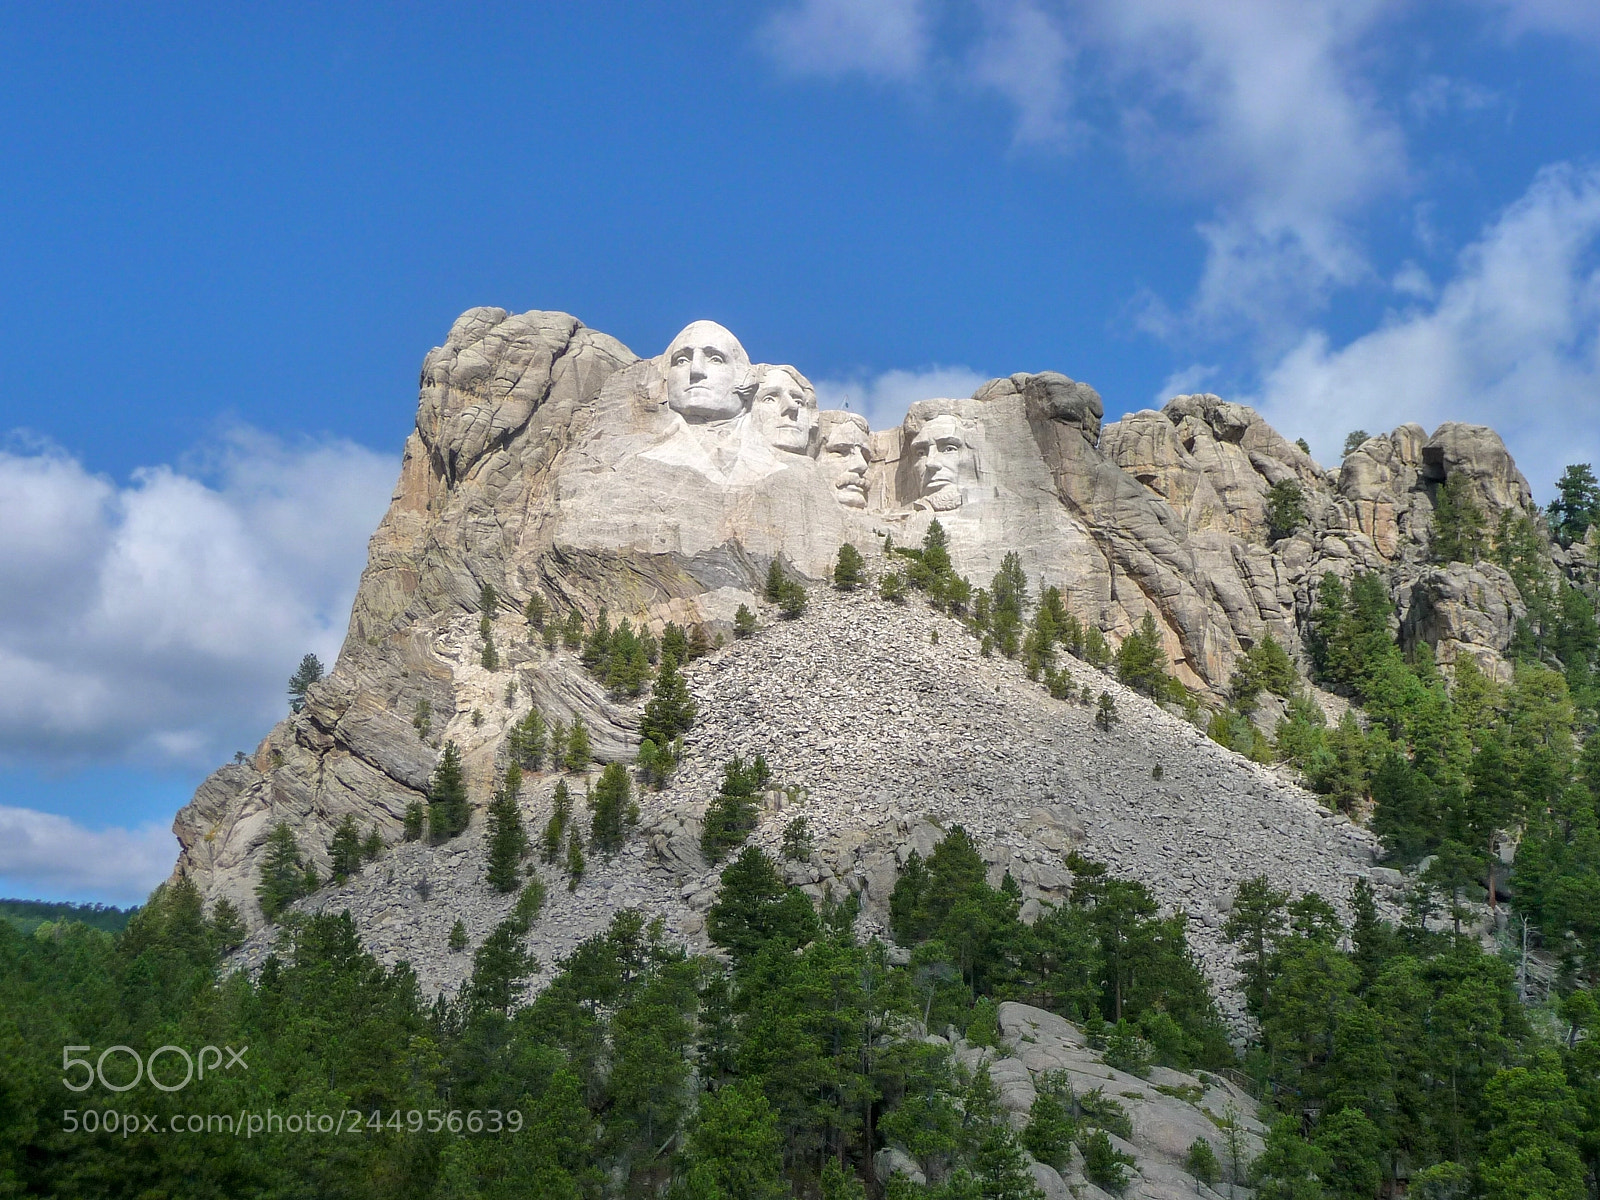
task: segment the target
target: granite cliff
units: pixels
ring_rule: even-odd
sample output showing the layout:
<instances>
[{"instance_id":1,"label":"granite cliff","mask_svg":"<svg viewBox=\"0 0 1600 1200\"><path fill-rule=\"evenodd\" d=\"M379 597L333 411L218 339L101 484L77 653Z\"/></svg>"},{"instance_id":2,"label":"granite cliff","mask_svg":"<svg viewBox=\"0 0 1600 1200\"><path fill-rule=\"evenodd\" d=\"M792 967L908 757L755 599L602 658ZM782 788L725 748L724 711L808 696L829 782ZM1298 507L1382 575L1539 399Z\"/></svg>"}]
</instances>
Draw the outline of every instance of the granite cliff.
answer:
<instances>
[{"instance_id":1,"label":"granite cliff","mask_svg":"<svg viewBox=\"0 0 1600 1200\"><path fill-rule=\"evenodd\" d=\"M523 610L538 595L556 619L608 616L659 632L669 621L729 640L687 670L701 713L673 784L642 799L639 830L573 892L552 888L553 910L533 936L545 965L626 904L657 909L684 938L699 940L717 874L699 857L698 823L728 753L764 753L789 791L770 792L755 841L772 846L799 804L819 835L812 859L788 867L808 890L860 893L866 921L880 923L897 862L956 822L975 832L996 877L1010 869L1031 901L1049 902L1068 884L1063 855L1078 847L1150 882L1166 905L1190 911L1209 970L1229 971L1217 929L1236 881L1257 872L1340 899L1374 861L1374 839L1290 783L1203 738L1192 725L1071 660L1074 680L1115 696L1125 719L1114 731L1097 730L1087 707L1051 698L1004 657L983 658L957 621L928 609L820 589L842 542L860 548L870 577L884 570L886 545L918 544L935 518L946 531L955 569L980 584L1015 550L1030 580L1059 587L1073 616L1117 642L1151 614L1178 680L1211 703L1221 699L1238 658L1269 634L1303 660L1302 630L1324 573L1380 572L1399 606L1402 638L1427 643L1446 666L1465 654L1498 675L1522 604L1510 577L1496 565L1433 564L1428 545L1432 513L1447 480L1488 516L1536 514L1527 484L1493 430L1455 423L1372 436L1329 471L1243 406L1194 394L1108 424L1094 388L1052 371L992 379L971 397L918 401L899 426L872 432L856 414L819 411L809 382L793 367L753 364L733 334L709 321L692 324L659 357L644 359L565 314L472 309L423 361L417 415L390 508L375 534L339 661L244 762L218 769L178 816L179 866L210 900L229 897L259 930L255 887L269 829L287 821L325 878L332 830L348 814L379 833L387 852L360 874L299 903L351 909L377 953L416 962L428 986L454 988L466 966L443 942L458 915L480 937L512 903L483 884L482 820L440 847L402 840L404 810L424 795L444 741L461 747L472 801L481 812L505 765L508 731L531 705L551 720L586 722L598 761L630 760L637 746L640 702L616 696L563 647L547 648ZM812 588L811 612L785 623L759 597L772 562ZM1268 493L1288 481L1298 486L1305 514L1292 530L1272 530ZM543 821L555 780L531 778L521 800L529 823ZM739 606L761 612L764 629L748 641L730 638ZM494 670L482 664L480 622L486 617L499 655ZM493 613L478 611L485 584L499 600Z\"/></svg>"}]
</instances>

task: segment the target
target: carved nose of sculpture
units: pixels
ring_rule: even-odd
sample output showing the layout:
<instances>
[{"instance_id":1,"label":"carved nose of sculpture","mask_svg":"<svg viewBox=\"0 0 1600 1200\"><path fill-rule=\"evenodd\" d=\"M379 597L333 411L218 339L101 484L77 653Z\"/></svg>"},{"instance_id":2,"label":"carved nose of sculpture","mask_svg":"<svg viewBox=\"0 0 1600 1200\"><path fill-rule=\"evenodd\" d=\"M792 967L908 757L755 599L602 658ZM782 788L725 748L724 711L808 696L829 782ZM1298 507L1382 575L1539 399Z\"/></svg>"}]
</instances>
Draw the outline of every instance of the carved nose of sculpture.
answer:
<instances>
[{"instance_id":1,"label":"carved nose of sculpture","mask_svg":"<svg viewBox=\"0 0 1600 1200\"><path fill-rule=\"evenodd\" d=\"M704 355L699 351L695 351L689 363L689 378L691 383L704 381L707 376L707 365Z\"/></svg>"}]
</instances>

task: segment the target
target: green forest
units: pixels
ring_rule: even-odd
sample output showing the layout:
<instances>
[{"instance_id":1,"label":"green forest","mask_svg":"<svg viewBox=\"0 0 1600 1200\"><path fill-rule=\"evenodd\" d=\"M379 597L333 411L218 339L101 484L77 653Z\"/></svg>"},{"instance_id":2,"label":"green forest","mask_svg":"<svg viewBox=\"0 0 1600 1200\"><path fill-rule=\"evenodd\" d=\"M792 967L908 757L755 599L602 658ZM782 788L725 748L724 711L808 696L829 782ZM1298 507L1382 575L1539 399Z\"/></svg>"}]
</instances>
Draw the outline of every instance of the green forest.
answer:
<instances>
[{"instance_id":1,"label":"green forest","mask_svg":"<svg viewBox=\"0 0 1600 1200\"><path fill-rule=\"evenodd\" d=\"M1524 521L1492 530L1454 500L1435 529L1435 557L1500 561L1529 602L1512 647L1513 677L1497 684L1463 657L1446 673L1423 647L1402 649L1387 584L1374 574L1323 578L1306 634L1315 682L1360 706L1330 726L1281 646L1266 638L1242 660L1227 709L1208 714L1172 680L1152 623L1112 647L1070 615L1056 590L1031 591L1014 555L985 589L955 575L937 521L920 549L895 548L878 593L903 604L911 591L965 621L985 653L1014 657L1057 698L1094 705L1086 662L1187 713L1237 752L1292 764L1331 804L1372 823L1392 865L1412 871L1404 914L1390 917L1364 880L1349 899L1286 893L1263 876L1241 884L1226 923L1252 1034L1238 1042L1190 949L1184 914L1163 914L1146 884L1074 854L1071 896L1025 925L1014 879L991 886L976 844L958 824L928 856L909 855L889 904L894 945L859 937L853 897L813 900L784 882L783 865L748 843L767 763L732 759L706 822L706 857L726 864L706 929L719 954L693 956L646 913L626 911L560 963L535 963L524 943L560 873L575 887L587 855L614 854L637 818L622 764L601 771L581 823L564 778L542 838L523 831L515 800L524 769L589 774L592 758L583 725L546 727L535 709L517 728L506 774L489 807L490 882L521 895L508 919L474 947L460 925L451 945L471 958L470 978L456 997L428 998L405 963L388 969L364 951L349 915L303 916L291 903L319 885L284 827L260 888L277 921L278 948L255 976L221 969L242 931L230 905L207 912L190 882L164 885L119 928L66 911L33 924L0 920L0 1195L142 1197L666 1197L672 1200L1021 1200L1038 1196L1027 1161L1065 1164L1076 1147L1094 1183L1115 1194L1129 1183L1129 1162L1112 1147L1128 1118L1101 1093L1043 1086L1022 1129L1006 1119L987 1071L960 1068L943 1033L995 1046L998 1004L1015 999L1068 1017L1116 1068L1223 1072L1247 1085L1270 1132L1253 1162L1193 1161L1196 1174L1269 1200L1411 1196L1441 1200L1591 1200L1600 1195L1600 805L1600 637L1591 592L1552 571L1540 531ZM696 715L680 667L711 648L703 633L670 628L660 642L622 624L544 621L537 623L623 696L649 695L637 781L655 787L670 775ZM457 837L471 813L453 746L446 744L429 801L407 816L407 837ZM914 1157L928 1182L875 1179L873 1153L892 1144ZM775 568L766 590L784 620L804 614L805 592ZM346 871L382 850L351 824L339 836ZM784 834L784 856L805 857L808 834L800 818ZM1269 735L1252 716L1271 694L1286 713ZM834 585L863 586L853 546ZM1102 689L1095 719L1114 723L1116 706ZM735 636L755 636L756 616L743 608ZM173 1089L187 1054L201 1068Z\"/></svg>"}]
</instances>

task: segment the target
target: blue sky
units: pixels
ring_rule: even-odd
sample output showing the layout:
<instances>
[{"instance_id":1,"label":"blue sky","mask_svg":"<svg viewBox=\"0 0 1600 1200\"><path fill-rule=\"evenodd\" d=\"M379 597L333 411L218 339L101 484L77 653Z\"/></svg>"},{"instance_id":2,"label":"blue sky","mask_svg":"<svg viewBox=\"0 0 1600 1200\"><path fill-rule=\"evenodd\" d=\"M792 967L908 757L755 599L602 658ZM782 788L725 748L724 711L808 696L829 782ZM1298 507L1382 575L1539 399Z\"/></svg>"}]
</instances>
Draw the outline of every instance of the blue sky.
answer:
<instances>
[{"instance_id":1,"label":"blue sky","mask_svg":"<svg viewBox=\"0 0 1600 1200\"><path fill-rule=\"evenodd\" d=\"M1095 384L1113 416L1197 389L1252 403L1331 463L1347 430L1466 418L1499 427L1541 495L1566 461L1600 461L1600 7L1587 0L1302 0L787 0L766 4L522 6L10 6L0 13L0 123L8 167L0 198L0 321L10 354L0 442L0 893L135 900L171 863L170 816L209 768L257 741L283 709L282 683L307 648L332 660L369 535L393 485L422 357L467 306L561 309L651 355L696 316L729 324L757 359L794 362L829 396L891 423L911 398L962 392L990 375L1053 368Z\"/></svg>"}]
</instances>

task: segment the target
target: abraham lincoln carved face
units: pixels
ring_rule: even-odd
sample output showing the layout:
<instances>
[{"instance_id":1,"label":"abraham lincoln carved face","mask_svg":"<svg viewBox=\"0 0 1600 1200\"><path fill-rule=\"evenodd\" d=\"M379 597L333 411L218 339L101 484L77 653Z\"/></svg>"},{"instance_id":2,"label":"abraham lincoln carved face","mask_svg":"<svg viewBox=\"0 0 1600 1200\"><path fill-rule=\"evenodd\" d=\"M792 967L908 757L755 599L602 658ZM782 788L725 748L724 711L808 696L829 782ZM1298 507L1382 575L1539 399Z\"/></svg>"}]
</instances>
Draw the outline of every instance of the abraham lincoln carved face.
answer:
<instances>
[{"instance_id":1,"label":"abraham lincoln carved face","mask_svg":"<svg viewBox=\"0 0 1600 1200\"><path fill-rule=\"evenodd\" d=\"M969 423L950 415L941 415L928 420L913 438L909 448L916 483L920 491L919 504L940 511L958 507L962 502L962 488L977 482L978 468L973 432Z\"/></svg>"}]
</instances>

